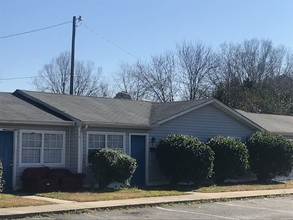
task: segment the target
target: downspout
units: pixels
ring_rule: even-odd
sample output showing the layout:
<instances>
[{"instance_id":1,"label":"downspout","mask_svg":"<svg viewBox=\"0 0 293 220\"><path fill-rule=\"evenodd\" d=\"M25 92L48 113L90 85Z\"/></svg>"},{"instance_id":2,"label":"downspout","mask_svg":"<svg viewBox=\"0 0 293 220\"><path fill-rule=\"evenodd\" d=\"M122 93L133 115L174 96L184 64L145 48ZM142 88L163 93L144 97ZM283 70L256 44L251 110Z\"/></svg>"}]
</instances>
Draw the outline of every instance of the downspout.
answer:
<instances>
[{"instance_id":1,"label":"downspout","mask_svg":"<svg viewBox=\"0 0 293 220\"><path fill-rule=\"evenodd\" d=\"M82 131L81 127L82 127L79 123L78 128L78 154L77 161L78 159L77 164L77 171L78 173L82 173L82 135L81 133Z\"/></svg>"},{"instance_id":2,"label":"downspout","mask_svg":"<svg viewBox=\"0 0 293 220\"><path fill-rule=\"evenodd\" d=\"M78 124L78 167L77 171L78 173L82 173L83 163L83 144L84 146L83 141L83 132L89 127L86 125L84 125L84 129L82 129L82 124Z\"/></svg>"},{"instance_id":3,"label":"downspout","mask_svg":"<svg viewBox=\"0 0 293 220\"><path fill-rule=\"evenodd\" d=\"M17 167L16 169L18 162L19 164L19 159L17 162L17 154L19 151L18 145L19 147L18 140L18 132L19 132L18 130L14 130L13 133L13 165L12 182L12 189L15 190L17 189L16 182L16 173Z\"/></svg>"}]
</instances>

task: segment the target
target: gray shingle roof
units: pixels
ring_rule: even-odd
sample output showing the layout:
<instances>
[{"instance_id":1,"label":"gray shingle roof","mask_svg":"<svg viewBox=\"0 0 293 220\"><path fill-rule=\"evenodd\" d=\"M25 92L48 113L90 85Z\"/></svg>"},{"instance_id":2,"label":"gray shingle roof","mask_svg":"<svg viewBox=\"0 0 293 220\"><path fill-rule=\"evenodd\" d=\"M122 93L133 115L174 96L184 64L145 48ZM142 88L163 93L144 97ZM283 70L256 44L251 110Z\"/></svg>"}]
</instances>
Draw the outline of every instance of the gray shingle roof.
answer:
<instances>
[{"instance_id":1,"label":"gray shingle roof","mask_svg":"<svg viewBox=\"0 0 293 220\"><path fill-rule=\"evenodd\" d=\"M273 133L284 134L292 134L293 136L293 116L279 115L268 114L256 113L249 113L241 110L237 110L240 114L244 115L244 116L262 127L266 130Z\"/></svg>"},{"instance_id":2,"label":"gray shingle roof","mask_svg":"<svg viewBox=\"0 0 293 220\"><path fill-rule=\"evenodd\" d=\"M172 116L201 104L211 99L206 99L194 101L184 101L169 103L157 103L142 101L127 100L123 99L103 98L79 96L67 95L48 93L17 90L16 93L21 94L37 102L40 102L64 113L90 125L120 125L142 127L150 127L150 125L154 123Z\"/></svg>"},{"instance_id":3,"label":"gray shingle roof","mask_svg":"<svg viewBox=\"0 0 293 220\"><path fill-rule=\"evenodd\" d=\"M204 99L192 101L184 101L168 103L158 103L120 99L77 96L38 92L17 90L13 94L5 93L0 93L0 99L1 103L0 110L0 121L6 120L25 121L29 123L40 122L39 121L61 123L66 121L42 110L22 100L27 99L34 103L41 104L43 109L47 109L63 116L73 121L80 121L89 125L119 127L149 128L152 124L172 118L201 106L216 101L213 99ZM293 117L286 116L249 113L237 110L241 114L256 124L271 132L282 133L293 133ZM22 97L20 99L14 96Z\"/></svg>"},{"instance_id":4,"label":"gray shingle roof","mask_svg":"<svg viewBox=\"0 0 293 220\"><path fill-rule=\"evenodd\" d=\"M34 124L38 123L47 124L63 124L63 123L67 124L69 123L65 121L36 107L16 97L10 93L8 93L0 92L0 122L5 123L3 122L14 123L19 123Z\"/></svg>"},{"instance_id":5,"label":"gray shingle roof","mask_svg":"<svg viewBox=\"0 0 293 220\"><path fill-rule=\"evenodd\" d=\"M21 91L17 90L16 92L21 93L27 96L34 98L36 102L41 102L55 108L62 112L90 125L125 125L138 126L149 126L150 124L151 103L149 102L138 101L119 99L107 98L87 97L83 96L67 95L49 93L26 91Z\"/></svg>"}]
</instances>

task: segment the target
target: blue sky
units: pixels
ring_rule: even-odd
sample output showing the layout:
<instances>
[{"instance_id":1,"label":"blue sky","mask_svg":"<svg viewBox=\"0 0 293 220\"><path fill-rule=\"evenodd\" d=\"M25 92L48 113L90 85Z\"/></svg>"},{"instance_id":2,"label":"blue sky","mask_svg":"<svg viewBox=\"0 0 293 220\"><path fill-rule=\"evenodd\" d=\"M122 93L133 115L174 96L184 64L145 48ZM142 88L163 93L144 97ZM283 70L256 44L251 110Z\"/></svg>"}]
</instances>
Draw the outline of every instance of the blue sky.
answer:
<instances>
[{"instance_id":1,"label":"blue sky","mask_svg":"<svg viewBox=\"0 0 293 220\"><path fill-rule=\"evenodd\" d=\"M173 50L177 42L186 41L201 42L216 49L222 42L241 42L246 39L256 38L272 40L275 45L281 44L293 49L293 1L288 0L169 0L51 0L0 0L0 37L7 35L28 31L70 21L74 15L83 17L83 23L107 39L135 56L135 58L109 43L83 26L78 26L76 34L76 60L93 60L97 66L102 66L105 77L110 80L122 62L131 63L135 61L137 57L143 60L149 59L151 55L160 54L167 50ZM30 79L4 80L5 79L32 76L36 76L39 70L54 57L65 51L70 51L71 45L71 31L72 27L70 23L55 28L20 36L0 39L0 91L12 92L16 89L34 90Z\"/></svg>"}]
</instances>

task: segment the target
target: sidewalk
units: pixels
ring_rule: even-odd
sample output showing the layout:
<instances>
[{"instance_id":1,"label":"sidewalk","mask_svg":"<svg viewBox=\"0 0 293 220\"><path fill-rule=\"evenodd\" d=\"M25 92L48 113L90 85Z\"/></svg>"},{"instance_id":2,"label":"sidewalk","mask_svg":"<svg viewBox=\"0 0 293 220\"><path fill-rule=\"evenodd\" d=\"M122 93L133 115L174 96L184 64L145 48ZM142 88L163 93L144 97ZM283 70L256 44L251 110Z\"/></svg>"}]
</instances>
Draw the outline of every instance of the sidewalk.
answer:
<instances>
[{"instance_id":1,"label":"sidewalk","mask_svg":"<svg viewBox=\"0 0 293 220\"><path fill-rule=\"evenodd\" d=\"M119 200L102 201L92 202L76 202L53 199L46 198L34 196L30 196L27 198L50 201L56 203L56 204L45 205L41 206L18 207L12 208L0 208L0 218L7 218L20 217L38 214L51 213L60 213L70 211L82 210L87 209L110 208L118 208L135 206L154 205L170 203L199 201L203 201L208 200L245 198L263 196L283 195L287 194L288 195L293 194L293 189L282 189L278 190L271 190L249 191L228 192L214 193L205 193L191 192L186 195L173 196L155 197L142 198Z\"/></svg>"}]
</instances>

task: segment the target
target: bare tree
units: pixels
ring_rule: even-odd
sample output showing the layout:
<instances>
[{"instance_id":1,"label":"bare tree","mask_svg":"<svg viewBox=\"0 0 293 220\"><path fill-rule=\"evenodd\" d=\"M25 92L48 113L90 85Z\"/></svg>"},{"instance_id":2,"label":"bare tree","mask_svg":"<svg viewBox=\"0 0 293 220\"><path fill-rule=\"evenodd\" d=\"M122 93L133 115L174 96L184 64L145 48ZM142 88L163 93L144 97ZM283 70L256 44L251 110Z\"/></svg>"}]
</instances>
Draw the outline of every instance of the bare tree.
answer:
<instances>
[{"instance_id":1,"label":"bare tree","mask_svg":"<svg viewBox=\"0 0 293 220\"><path fill-rule=\"evenodd\" d=\"M188 100L193 100L201 98L210 95L211 81L210 83L211 76L218 67L219 63L216 55L211 48L207 47L200 43L195 44L191 43L182 42L181 44L177 44L177 55L180 69L181 83L183 87L182 93L183 99Z\"/></svg>"},{"instance_id":2,"label":"bare tree","mask_svg":"<svg viewBox=\"0 0 293 220\"><path fill-rule=\"evenodd\" d=\"M220 58L221 56L221 67L218 72L218 77L219 81L224 82L222 81L228 82L237 79L237 81L242 82L248 80L258 84L261 87L266 78L270 78L274 76L282 74L283 70L286 52L284 47L273 47L272 41L266 40L261 40L253 39L251 40L247 40L240 44L223 44L221 47Z\"/></svg>"},{"instance_id":3,"label":"bare tree","mask_svg":"<svg viewBox=\"0 0 293 220\"><path fill-rule=\"evenodd\" d=\"M253 109L267 113L288 114L292 114L293 110L292 99L293 101L292 91L292 86L293 80L292 76L293 66L293 56L289 51L282 46L274 46L270 40L262 40L252 39L236 44L223 44L219 55L221 59L221 64L214 76L214 81L216 88L214 91L214 96L231 107L242 109L249 111Z\"/></svg>"},{"instance_id":4,"label":"bare tree","mask_svg":"<svg viewBox=\"0 0 293 220\"><path fill-rule=\"evenodd\" d=\"M165 54L157 56L153 56L149 62L142 63L144 62L139 61L132 65L124 64L120 66L120 70L117 74L116 78L116 82L118 82L118 88L122 91L126 92L131 95L132 99L137 100L146 99L154 101L163 102L170 102L174 101L177 97L178 89L178 82L176 70L176 63L175 59L174 54L170 52L166 52Z\"/></svg>"},{"instance_id":5,"label":"bare tree","mask_svg":"<svg viewBox=\"0 0 293 220\"><path fill-rule=\"evenodd\" d=\"M52 59L49 64L45 64L43 68L39 73L38 77L34 79L32 83L38 91L45 91L54 93L65 94L69 94L70 74L70 52L63 52L57 57ZM108 88L107 84L100 80L102 72L102 68L100 67L96 68L94 62L90 61L76 61L75 64L74 87L74 95L95 96L107 96L107 92Z\"/></svg>"},{"instance_id":6,"label":"bare tree","mask_svg":"<svg viewBox=\"0 0 293 220\"><path fill-rule=\"evenodd\" d=\"M153 101L164 102L170 102L174 101L177 97L178 91L179 90L178 85L178 81L176 71L176 63L175 59L174 54L170 52L166 52L165 54L157 56L153 56L150 62L146 64L146 66L142 69L141 73L142 81L144 82L144 86L151 96Z\"/></svg>"},{"instance_id":7,"label":"bare tree","mask_svg":"<svg viewBox=\"0 0 293 220\"><path fill-rule=\"evenodd\" d=\"M116 74L115 78L116 86L118 86L119 91L123 91L129 94L133 100L138 100L147 99L148 97L148 92L145 87L143 80L142 74L144 73L144 65L143 65L139 62L136 63L132 65L126 64L121 64L119 70Z\"/></svg>"}]
</instances>

